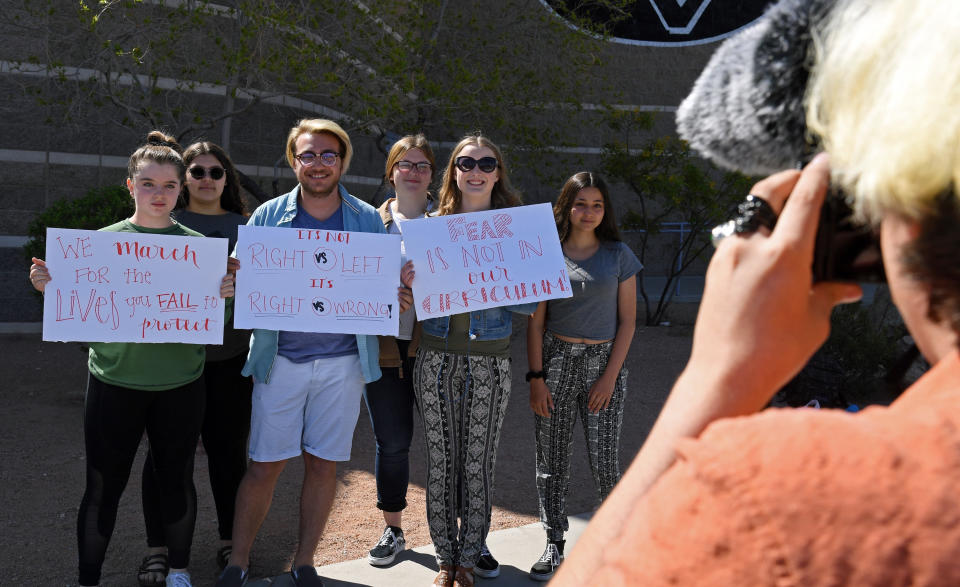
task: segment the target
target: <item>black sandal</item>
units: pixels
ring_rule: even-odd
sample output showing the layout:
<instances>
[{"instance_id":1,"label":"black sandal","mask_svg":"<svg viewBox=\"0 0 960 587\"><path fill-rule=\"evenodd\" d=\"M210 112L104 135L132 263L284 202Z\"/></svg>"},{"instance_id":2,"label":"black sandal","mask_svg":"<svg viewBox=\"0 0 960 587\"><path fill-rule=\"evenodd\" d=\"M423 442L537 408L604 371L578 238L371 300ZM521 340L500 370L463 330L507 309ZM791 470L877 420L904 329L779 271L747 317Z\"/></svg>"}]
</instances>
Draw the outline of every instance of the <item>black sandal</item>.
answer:
<instances>
[{"instance_id":1,"label":"black sandal","mask_svg":"<svg viewBox=\"0 0 960 587\"><path fill-rule=\"evenodd\" d=\"M144 557L139 568L137 577L140 587L165 587L167 577L169 570L168 556L164 553L158 553ZM154 578L159 575L159 580Z\"/></svg>"},{"instance_id":2,"label":"black sandal","mask_svg":"<svg viewBox=\"0 0 960 587\"><path fill-rule=\"evenodd\" d=\"M224 545L219 548L216 554L216 561L219 568L222 571L228 566L230 557L232 553L232 545Z\"/></svg>"}]
</instances>

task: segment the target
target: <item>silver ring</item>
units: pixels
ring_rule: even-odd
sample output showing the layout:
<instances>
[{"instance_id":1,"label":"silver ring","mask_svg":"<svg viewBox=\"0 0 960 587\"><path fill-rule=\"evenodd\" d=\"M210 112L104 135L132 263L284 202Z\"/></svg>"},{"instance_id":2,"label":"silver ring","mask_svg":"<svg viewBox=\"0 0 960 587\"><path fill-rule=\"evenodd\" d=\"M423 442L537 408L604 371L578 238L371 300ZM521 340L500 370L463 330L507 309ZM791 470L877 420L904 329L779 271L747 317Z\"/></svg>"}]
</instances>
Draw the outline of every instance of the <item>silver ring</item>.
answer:
<instances>
[{"instance_id":1,"label":"silver ring","mask_svg":"<svg viewBox=\"0 0 960 587\"><path fill-rule=\"evenodd\" d=\"M711 241L715 248L719 246L720 242L725 238L734 234L750 234L757 231L760 227L765 227L772 231L777 221L777 216L770 205L762 197L750 194L737 207L737 214L734 218L716 226L711 231Z\"/></svg>"}]
</instances>

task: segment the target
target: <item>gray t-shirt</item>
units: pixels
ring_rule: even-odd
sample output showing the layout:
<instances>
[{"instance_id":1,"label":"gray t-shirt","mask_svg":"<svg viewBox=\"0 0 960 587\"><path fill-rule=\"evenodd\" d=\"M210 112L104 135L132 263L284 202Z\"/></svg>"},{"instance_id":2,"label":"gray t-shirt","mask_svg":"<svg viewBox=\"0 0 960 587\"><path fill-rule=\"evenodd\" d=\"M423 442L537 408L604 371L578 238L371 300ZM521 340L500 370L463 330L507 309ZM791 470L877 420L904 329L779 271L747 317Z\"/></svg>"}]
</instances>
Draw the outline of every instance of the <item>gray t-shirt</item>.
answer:
<instances>
[{"instance_id":1,"label":"gray t-shirt","mask_svg":"<svg viewBox=\"0 0 960 587\"><path fill-rule=\"evenodd\" d=\"M183 209L178 209L173 212L172 216L181 224L203 234L208 237L225 238L229 239L228 254L234 250L238 234L238 225L247 223L247 218L240 214L232 212L216 215L199 214ZM223 345L206 345L206 361L220 361L232 358L248 352L251 330L238 330L233 327L233 315L224 326Z\"/></svg>"},{"instance_id":2,"label":"gray t-shirt","mask_svg":"<svg viewBox=\"0 0 960 587\"><path fill-rule=\"evenodd\" d=\"M627 245L622 242L602 242L595 255L583 260L573 260L564 256L574 297L548 300L545 327L547 331L563 336L596 340L608 340L615 337L617 324L617 296L619 284L635 275L643 266Z\"/></svg>"}]
</instances>

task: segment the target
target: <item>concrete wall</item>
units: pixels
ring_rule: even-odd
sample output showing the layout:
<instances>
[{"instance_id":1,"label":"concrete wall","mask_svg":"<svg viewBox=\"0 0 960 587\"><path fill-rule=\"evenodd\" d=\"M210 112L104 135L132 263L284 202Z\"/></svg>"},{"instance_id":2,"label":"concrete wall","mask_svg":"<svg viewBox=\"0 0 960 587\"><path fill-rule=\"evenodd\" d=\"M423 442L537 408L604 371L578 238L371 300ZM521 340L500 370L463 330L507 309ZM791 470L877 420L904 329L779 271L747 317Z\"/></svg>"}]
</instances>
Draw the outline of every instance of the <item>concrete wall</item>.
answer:
<instances>
[{"instance_id":1,"label":"concrete wall","mask_svg":"<svg viewBox=\"0 0 960 587\"><path fill-rule=\"evenodd\" d=\"M146 129L133 130L121 124L123 112L105 103L97 114L74 121L60 117L60 111L44 105L46 99L61 97L46 77L16 72L10 63L36 47L37 40L17 34L17 29L0 25L5 41L0 54L0 208L0 323L39 321L41 316L39 297L32 295L26 276L26 263L19 248L24 243L28 224L40 212L56 200L79 197L92 187L123 182L127 157L139 143ZM612 79L615 99L597 94L596 98L660 113L653 133L673 134L673 113L714 49L715 44L675 47L634 46L607 41L595 41L593 46L606 65L596 71L596 79ZM275 165L282 156L286 133L296 119L323 115L325 106L290 96L255 107L232 120L231 140L227 148L235 162L269 194L276 178L282 194L294 185L292 174L283 161L275 170ZM610 137L595 111L587 109L574 115L560 110L537 124L577 124L577 144L543 162L517 167L514 181L524 192L526 202L552 201L558 192L563 178L580 169L597 169L600 149ZM351 192L369 201L375 197L383 170L383 157L372 137L353 132L356 155L344 183ZM620 186L613 186L617 212L621 214L632 205L633 196ZM646 277L653 285L664 271L664 257L648 259ZM682 302L697 299L697 275L679 285ZM194 98L198 107L215 110L224 98L198 93ZM523 6L530 12L548 10L540 1L530 0ZM0 0L0 8L12 12L19 3L13 0ZM206 132L206 137L219 143L220 127ZM451 143L446 139L437 156L445 160ZM463 129L446 129L446 136L457 136ZM664 234L662 248L668 246L672 237ZM69 64L72 55L60 55ZM498 17L524 18L523 14Z\"/></svg>"}]
</instances>

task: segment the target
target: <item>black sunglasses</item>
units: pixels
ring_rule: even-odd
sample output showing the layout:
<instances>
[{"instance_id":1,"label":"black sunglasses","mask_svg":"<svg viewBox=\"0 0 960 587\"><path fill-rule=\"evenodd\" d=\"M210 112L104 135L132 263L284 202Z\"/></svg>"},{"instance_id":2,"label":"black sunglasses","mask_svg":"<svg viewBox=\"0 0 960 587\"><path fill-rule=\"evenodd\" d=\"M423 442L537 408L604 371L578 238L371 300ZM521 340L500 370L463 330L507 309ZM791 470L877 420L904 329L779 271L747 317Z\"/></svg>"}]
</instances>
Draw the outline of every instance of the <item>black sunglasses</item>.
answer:
<instances>
[{"instance_id":1,"label":"black sunglasses","mask_svg":"<svg viewBox=\"0 0 960 587\"><path fill-rule=\"evenodd\" d=\"M486 173L492 172L499 167L496 157L483 157L478 160L468 156L460 156L455 159L455 166L463 172L469 172L475 167L479 167L480 170Z\"/></svg>"},{"instance_id":2,"label":"black sunglasses","mask_svg":"<svg viewBox=\"0 0 960 587\"><path fill-rule=\"evenodd\" d=\"M226 171L221 167L210 167L209 169L199 166L191 166L188 171L194 179L199 180L204 178L209 173L210 178L214 180L218 180L224 177Z\"/></svg>"}]
</instances>

